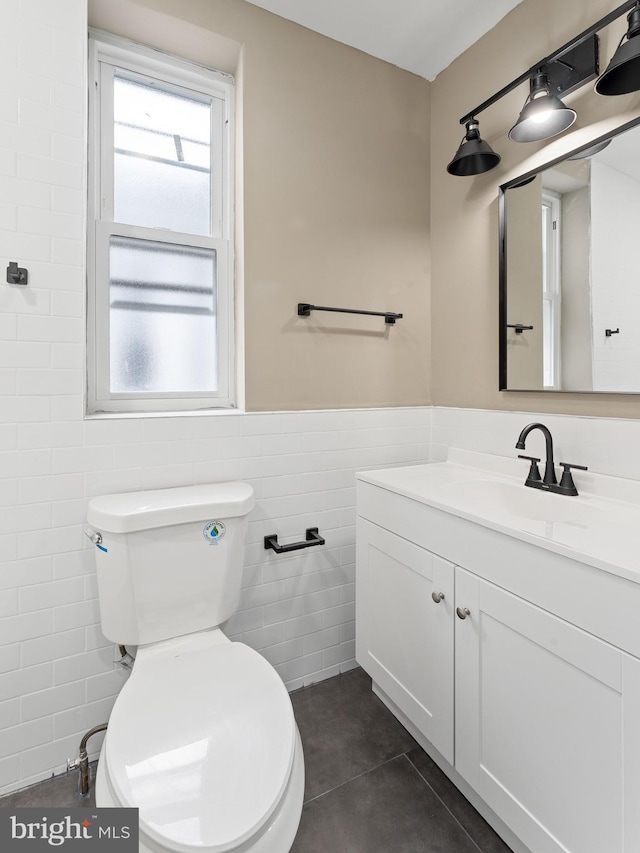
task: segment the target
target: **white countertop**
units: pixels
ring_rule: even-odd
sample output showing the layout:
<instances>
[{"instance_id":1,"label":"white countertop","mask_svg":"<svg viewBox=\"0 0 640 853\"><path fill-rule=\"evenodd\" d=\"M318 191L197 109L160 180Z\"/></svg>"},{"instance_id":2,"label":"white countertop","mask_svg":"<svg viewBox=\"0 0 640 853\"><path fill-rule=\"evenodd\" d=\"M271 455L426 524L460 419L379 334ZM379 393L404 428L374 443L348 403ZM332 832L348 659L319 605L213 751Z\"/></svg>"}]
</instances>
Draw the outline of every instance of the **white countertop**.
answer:
<instances>
[{"instance_id":1,"label":"white countertop","mask_svg":"<svg viewBox=\"0 0 640 853\"><path fill-rule=\"evenodd\" d=\"M580 495L569 497L524 487L529 464L522 460L452 449L446 462L362 472L357 475L358 480L369 483L546 549L640 583L640 482L590 473L572 472Z\"/></svg>"}]
</instances>

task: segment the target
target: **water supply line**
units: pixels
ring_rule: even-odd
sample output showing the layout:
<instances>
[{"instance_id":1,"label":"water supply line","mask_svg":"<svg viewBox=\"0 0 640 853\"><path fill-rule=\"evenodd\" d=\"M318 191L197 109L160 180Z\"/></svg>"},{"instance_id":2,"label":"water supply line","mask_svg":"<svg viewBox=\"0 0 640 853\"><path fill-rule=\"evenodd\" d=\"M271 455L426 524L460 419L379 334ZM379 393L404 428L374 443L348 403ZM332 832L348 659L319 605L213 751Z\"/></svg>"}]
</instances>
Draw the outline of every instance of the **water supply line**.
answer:
<instances>
[{"instance_id":1,"label":"water supply line","mask_svg":"<svg viewBox=\"0 0 640 853\"><path fill-rule=\"evenodd\" d=\"M77 758L73 760L67 759L67 773L77 769L79 772L79 785L78 789L80 798L85 799L89 796L90 784L90 778L89 761L87 747L87 742L93 735L106 730L108 725L107 723L103 723L89 730L83 737L80 744L79 753ZM121 644L118 647L121 658L116 662L126 669L131 670L135 661L135 657L129 653L125 646Z\"/></svg>"},{"instance_id":2,"label":"water supply line","mask_svg":"<svg viewBox=\"0 0 640 853\"><path fill-rule=\"evenodd\" d=\"M91 728L83 737L80 744L78 757L72 761L67 759L67 773L74 769L79 769L79 786L78 791L81 799L85 799L89 796L90 782L90 778L89 761L87 749L87 742L94 734L107 730L108 723L104 723Z\"/></svg>"},{"instance_id":3,"label":"water supply line","mask_svg":"<svg viewBox=\"0 0 640 853\"><path fill-rule=\"evenodd\" d=\"M130 670L132 669L135 662L135 656L128 652L126 646L121 644L117 647L121 656L117 663L125 669Z\"/></svg>"}]
</instances>

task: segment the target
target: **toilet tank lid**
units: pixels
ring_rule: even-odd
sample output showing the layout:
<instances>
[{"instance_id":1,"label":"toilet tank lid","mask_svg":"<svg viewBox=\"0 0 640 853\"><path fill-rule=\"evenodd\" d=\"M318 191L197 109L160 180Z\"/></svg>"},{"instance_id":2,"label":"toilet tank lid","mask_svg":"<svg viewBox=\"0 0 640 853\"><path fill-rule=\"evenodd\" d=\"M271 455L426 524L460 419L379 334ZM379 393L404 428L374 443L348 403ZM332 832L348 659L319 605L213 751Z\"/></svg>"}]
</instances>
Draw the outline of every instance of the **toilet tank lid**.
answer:
<instances>
[{"instance_id":1,"label":"toilet tank lid","mask_svg":"<svg viewBox=\"0 0 640 853\"><path fill-rule=\"evenodd\" d=\"M240 482L225 482L93 497L88 503L87 522L100 531L125 533L192 522L239 517L249 514L255 503L253 488L248 484Z\"/></svg>"}]
</instances>

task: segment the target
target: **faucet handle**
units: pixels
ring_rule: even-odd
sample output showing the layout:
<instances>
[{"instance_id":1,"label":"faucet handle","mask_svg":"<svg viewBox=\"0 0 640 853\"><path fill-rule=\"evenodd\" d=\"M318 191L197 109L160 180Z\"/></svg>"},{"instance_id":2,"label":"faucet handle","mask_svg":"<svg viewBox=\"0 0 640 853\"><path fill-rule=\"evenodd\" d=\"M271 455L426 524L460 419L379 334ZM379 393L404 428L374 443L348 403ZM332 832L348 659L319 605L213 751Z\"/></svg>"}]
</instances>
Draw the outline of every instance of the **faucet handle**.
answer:
<instances>
[{"instance_id":1,"label":"faucet handle","mask_svg":"<svg viewBox=\"0 0 640 853\"><path fill-rule=\"evenodd\" d=\"M573 464L560 462L559 464L563 469L563 471L559 487L562 493L573 496L577 496L578 492L571 473L571 469L588 470L587 466Z\"/></svg>"},{"instance_id":2,"label":"faucet handle","mask_svg":"<svg viewBox=\"0 0 640 853\"><path fill-rule=\"evenodd\" d=\"M569 472L570 469L577 469L587 471L589 467L570 463L559 462L558 464L563 468L565 472Z\"/></svg>"},{"instance_id":3,"label":"faucet handle","mask_svg":"<svg viewBox=\"0 0 640 853\"><path fill-rule=\"evenodd\" d=\"M529 472L527 478L527 483L530 483L532 481L541 481L541 476L538 467L538 463L540 462L540 458L519 454L518 453L518 458L525 459L531 462Z\"/></svg>"}]
</instances>

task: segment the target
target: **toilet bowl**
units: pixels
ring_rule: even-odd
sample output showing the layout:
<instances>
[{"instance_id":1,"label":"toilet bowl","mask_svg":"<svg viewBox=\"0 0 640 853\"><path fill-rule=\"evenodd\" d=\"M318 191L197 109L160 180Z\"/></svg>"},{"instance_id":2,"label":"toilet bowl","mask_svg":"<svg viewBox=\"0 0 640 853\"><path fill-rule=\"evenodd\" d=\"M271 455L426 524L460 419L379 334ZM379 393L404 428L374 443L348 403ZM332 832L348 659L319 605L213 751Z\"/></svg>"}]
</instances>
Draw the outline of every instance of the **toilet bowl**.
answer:
<instances>
[{"instance_id":1,"label":"toilet bowl","mask_svg":"<svg viewBox=\"0 0 640 853\"><path fill-rule=\"evenodd\" d=\"M133 671L114 704L99 762L96 783L96 806L135 807L139 810L140 852L148 853L288 853L300 820L304 787L304 763L300 739L288 693L276 671L261 655L242 643L230 641L218 626L235 610L240 594L246 517L253 504L253 491L245 484L234 483L94 498L89 505L88 519L96 549L101 616L105 635L116 643L138 645Z\"/></svg>"},{"instance_id":2,"label":"toilet bowl","mask_svg":"<svg viewBox=\"0 0 640 853\"><path fill-rule=\"evenodd\" d=\"M288 694L275 670L256 652L243 644L230 642L219 630L139 648L132 676L124 686L113 709L98 768L95 799L98 806L136 806L139 810L140 851L181 851L271 853L290 850L299 822L304 784L304 772L301 745Z\"/></svg>"}]
</instances>

